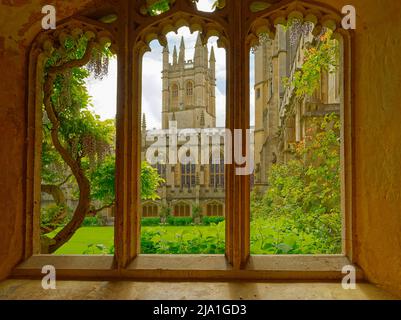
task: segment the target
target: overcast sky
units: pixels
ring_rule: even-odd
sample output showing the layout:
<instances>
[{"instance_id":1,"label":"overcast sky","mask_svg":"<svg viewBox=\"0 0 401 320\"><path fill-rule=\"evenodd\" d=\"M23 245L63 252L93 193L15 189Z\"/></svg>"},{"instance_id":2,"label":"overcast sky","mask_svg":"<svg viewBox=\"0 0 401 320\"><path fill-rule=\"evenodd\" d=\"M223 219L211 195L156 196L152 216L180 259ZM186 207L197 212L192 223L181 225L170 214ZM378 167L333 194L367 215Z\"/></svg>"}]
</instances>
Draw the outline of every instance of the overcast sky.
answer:
<instances>
[{"instance_id":1,"label":"overcast sky","mask_svg":"<svg viewBox=\"0 0 401 320\"><path fill-rule=\"evenodd\" d=\"M162 82L161 78L162 66L162 49L157 40L150 43L151 52L145 54L143 60L143 77L142 110L146 115L148 129L161 128L162 92ZM115 118L116 110L117 82L117 59L111 59L108 74L103 80L96 80L90 77L87 82L89 92L92 97L95 112L100 116L102 120ZM217 37L209 38L208 46L209 52L213 45L216 56L216 78L217 82L216 97L217 127L225 127L226 113L226 51L217 47ZM178 30L178 34L172 33L167 34L167 38L170 52L170 63L172 60L172 53L175 44L179 48L181 37L184 36L186 51L186 60L192 60L194 57L194 49L198 32L191 34L189 28L184 27ZM251 93L251 126L254 122L254 80L253 53L251 56L251 73L250 77ZM199 10L209 11L214 0L200 0L198 6Z\"/></svg>"}]
</instances>

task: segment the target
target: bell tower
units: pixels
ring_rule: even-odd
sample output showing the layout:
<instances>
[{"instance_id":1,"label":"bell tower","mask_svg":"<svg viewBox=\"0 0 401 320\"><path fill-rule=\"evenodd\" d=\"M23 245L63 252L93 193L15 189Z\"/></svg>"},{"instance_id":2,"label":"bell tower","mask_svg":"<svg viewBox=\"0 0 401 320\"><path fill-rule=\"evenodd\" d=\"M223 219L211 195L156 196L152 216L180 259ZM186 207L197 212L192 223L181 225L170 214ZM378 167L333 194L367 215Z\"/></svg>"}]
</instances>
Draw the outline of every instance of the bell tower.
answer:
<instances>
[{"instance_id":1,"label":"bell tower","mask_svg":"<svg viewBox=\"0 0 401 320\"><path fill-rule=\"evenodd\" d=\"M168 46L163 49L163 66L162 77L163 81L162 118L162 123L163 129L168 129L170 121L177 120L177 128L181 129L190 128L214 128L216 125L216 100L215 96L216 84L215 73L216 61L214 49L211 50L210 57L208 47L202 42L201 35L198 34L195 46L195 52L192 60L186 60L186 48L184 38L181 38L180 46L178 52L175 45L173 52L172 63L170 63L170 54Z\"/></svg>"}]
</instances>

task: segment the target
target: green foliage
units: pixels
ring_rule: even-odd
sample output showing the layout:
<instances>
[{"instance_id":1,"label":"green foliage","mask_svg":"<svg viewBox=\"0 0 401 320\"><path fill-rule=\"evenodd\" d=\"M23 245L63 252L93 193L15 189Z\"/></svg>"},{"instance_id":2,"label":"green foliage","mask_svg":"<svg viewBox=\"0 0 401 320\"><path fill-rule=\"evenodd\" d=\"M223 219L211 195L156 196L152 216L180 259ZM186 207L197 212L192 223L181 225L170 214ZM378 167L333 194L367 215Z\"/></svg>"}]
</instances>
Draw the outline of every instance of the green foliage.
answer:
<instances>
[{"instance_id":1,"label":"green foliage","mask_svg":"<svg viewBox=\"0 0 401 320\"><path fill-rule=\"evenodd\" d=\"M113 154L112 156L108 156L101 162L97 166L90 174L91 187L91 196L93 200L97 200L106 203L112 203L115 198L115 157Z\"/></svg>"},{"instance_id":2,"label":"green foliage","mask_svg":"<svg viewBox=\"0 0 401 320\"><path fill-rule=\"evenodd\" d=\"M167 206L162 206L160 213L160 216L163 218L167 218L171 215L172 209L171 207Z\"/></svg>"},{"instance_id":3,"label":"green foliage","mask_svg":"<svg viewBox=\"0 0 401 320\"><path fill-rule=\"evenodd\" d=\"M43 130L44 136L42 143L42 156L41 154L42 162L42 168L41 172L42 182L45 184L57 184L63 181L66 177L67 167L59 154L54 148L50 140L50 135L48 130Z\"/></svg>"},{"instance_id":4,"label":"green foliage","mask_svg":"<svg viewBox=\"0 0 401 320\"><path fill-rule=\"evenodd\" d=\"M113 155L105 158L96 168L91 174L92 198L103 202L110 203L115 200L115 156ZM141 170L141 196L142 200L156 200L160 198L157 194L157 189L164 180L159 175L156 169L150 166L147 162L143 162Z\"/></svg>"},{"instance_id":5,"label":"green foliage","mask_svg":"<svg viewBox=\"0 0 401 320\"><path fill-rule=\"evenodd\" d=\"M96 227L101 226L103 225L102 221L99 217L95 216L88 216L87 218L86 216L82 224L83 227Z\"/></svg>"},{"instance_id":6,"label":"green foliage","mask_svg":"<svg viewBox=\"0 0 401 320\"><path fill-rule=\"evenodd\" d=\"M215 225L219 224L220 223L225 221L225 219L224 217L216 216L204 216L206 217L202 217L202 224L206 226Z\"/></svg>"},{"instance_id":7,"label":"green foliage","mask_svg":"<svg viewBox=\"0 0 401 320\"><path fill-rule=\"evenodd\" d=\"M225 229L225 223L224 223L211 227L207 235L198 229L195 233L189 231L183 228L181 232L176 234L174 240L171 240L166 237L166 230L162 228L154 230L142 232L141 241L141 253L146 254L224 254L225 250L225 243L224 239Z\"/></svg>"},{"instance_id":8,"label":"green foliage","mask_svg":"<svg viewBox=\"0 0 401 320\"><path fill-rule=\"evenodd\" d=\"M192 207L192 217L195 219L200 218L202 215L202 208L201 206L197 204L193 204Z\"/></svg>"},{"instance_id":9,"label":"green foliage","mask_svg":"<svg viewBox=\"0 0 401 320\"><path fill-rule=\"evenodd\" d=\"M154 0L152 5L148 7L148 11L149 15L154 16L156 16L168 11L169 9L170 11L170 0Z\"/></svg>"},{"instance_id":10,"label":"green foliage","mask_svg":"<svg viewBox=\"0 0 401 320\"><path fill-rule=\"evenodd\" d=\"M92 98L89 93L85 82L91 73L100 80L107 72L108 60L112 55L107 43L102 49L94 48L91 53L91 59L85 67L73 67L57 74L54 81L50 97L58 122L58 139L76 165L90 181L90 200L97 203L100 208L111 206L115 200L115 157L113 153L115 136L115 120L101 121L99 116L92 110ZM70 168L64 162L62 158L53 145L51 133L53 123L49 120L49 116L44 107L43 114L42 169L42 183L49 184L60 184L72 173ZM53 51L45 66L45 79L49 74L50 67L62 66L71 61L83 58L88 47L88 39L84 34L76 38L68 36L64 39L63 45ZM143 162L141 176L142 195L144 200L158 198L156 191L162 181L155 170ZM75 179L62 190L78 198L80 191ZM93 225L91 221L89 217L86 223ZM46 213L44 215L43 223L46 223ZM92 208L95 212L97 208Z\"/></svg>"},{"instance_id":11,"label":"green foliage","mask_svg":"<svg viewBox=\"0 0 401 320\"><path fill-rule=\"evenodd\" d=\"M142 226L159 226L161 221L160 222L160 218L142 218L141 223Z\"/></svg>"},{"instance_id":12,"label":"green foliage","mask_svg":"<svg viewBox=\"0 0 401 320\"><path fill-rule=\"evenodd\" d=\"M193 222L193 218L191 217L177 217L169 216L167 219L167 223L172 226L187 226L192 224Z\"/></svg>"},{"instance_id":13,"label":"green foliage","mask_svg":"<svg viewBox=\"0 0 401 320\"><path fill-rule=\"evenodd\" d=\"M310 136L296 147L294 158L285 164L277 164L273 166L269 175L269 187L265 195L253 190L251 207L254 242L259 242L257 252L264 251L280 253L278 244L287 244L288 253L313 253L332 254L341 253L341 199L340 176L340 119L334 114L325 117L323 121L315 120L315 126L309 132Z\"/></svg>"},{"instance_id":14,"label":"green foliage","mask_svg":"<svg viewBox=\"0 0 401 320\"><path fill-rule=\"evenodd\" d=\"M47 61L45 65L45 72L47 72L50 67L62 65L70 61L75 60L81 59L85 54L88 43L88 38L84 35L77 38L73 38L72 36L67 36L64 40L64 44L52 52L51 57Z\"/></svg>"},{"instance_id":15,"label":"green foliage","mask_svg":"<svg viewBox=\"0 0 401 320\"><path fill-rule=\"evenodd\" d=\"M151 166L146 162L142 162L141 173L141 192L142 200L156 200L161 198L157 194L157 189L164 181L159 175L157 170Z\"/></svg>"},{"instance_id":16,"label":"green foliage","mask_svg":"<svg viewBox=\"0 0 401 320\"><path fill-rule=\"evenodd\" d=\"M110 255L114 255L114 246L112 246L109 248L103 244L89 244L87 248L82 254L86 255L93 254Z\"/></svg>"},{"instance_id":17,"label":"green foliage","mask_svg":"<svg viewBox=\"0 0 401 320\"><path fill-rule=\"evenodd\" d=\"M56 218L58 217L65 208L63 206L59 206L55 204L49 204L51 205L43 206L41 209L41 225L42 227L46 227L55 228L62 225L66 221L61 221L56 225L54 225L53 221L57 220Z\"/></svg>"},{"instance_id":18,"label":"green foliage","mask_svg":"<svg viewBox=\"0 0 401 320\"><path fill-rule=\"evenodd\" d=\"M283 81L286 86L290 86L295 88L295 95L300 98L307 96L311 96L318 87L321 80L321 75L322 71L334 72L338 68L339 50L338 42L332 38L332 31L328 31L323 35L321 36L317 44L312 46L306 52L304 62L301 68L294 73L293 79L284 78Z\"/></svg>"},{"instance_id":19,"label":"green foliage","mask_svg":"<svg viewBox=\"0 0 401 320\"><path fill-rule=\"evenodd\" d=\"M266 219L256 219L251 222L251 250L252 254L341 254L341 233L337 233L336 227L342 221L338 221L338 215L327 215L320 225L319 229L305 231L305 228L299 228L296 226L305 222L292 220L287 217L270 217ZM333 233L328 233L329 228L333 228Z\"/></svg>"}]
</instances>

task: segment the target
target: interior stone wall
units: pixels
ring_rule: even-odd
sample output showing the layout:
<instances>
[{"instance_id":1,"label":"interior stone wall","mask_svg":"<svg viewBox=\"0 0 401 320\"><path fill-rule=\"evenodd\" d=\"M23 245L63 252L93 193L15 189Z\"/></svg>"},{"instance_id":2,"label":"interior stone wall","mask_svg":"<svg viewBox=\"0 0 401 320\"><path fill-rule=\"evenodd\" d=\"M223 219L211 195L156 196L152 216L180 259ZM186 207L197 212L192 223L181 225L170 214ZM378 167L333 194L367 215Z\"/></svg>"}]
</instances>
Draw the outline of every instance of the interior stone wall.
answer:
<instances>
[{"instance_id":1,"label":"interior stone wall","mask_svg":"<svg viewBox=\"0 0 401 320\"><path fill-rule=\"evenodd\" d=\"M354 115L355 193L354 202L356 213L355 223L357 239L355 244L358 264L363 268L369 280L395 292L401 293L401 164L400 96L401 88L401 24L401 2L392 0L323 0L319 2L328 4L340 10L344 5L353 4L357 11L357 28L355 32L354 79ZM2 0L0 6L0 70L1 74L0 89L0 173L0 279L6 277L14 266L22 259L24 226L23 222L24 208L24 189L26 117L27 56L30 44L35 36L40 30L41 8L47 1ZM69 1L53 1L57 6L58 19L65 18L89 5L91 0L71 0Z\"/></svg>"},{"instance_id":2,"label":"interior stone wall","mask_svg":"<svg viewBox=\"0 0 401 320\"><path fill-rule=\"evenodd\" d=\"M354 62L355 74L354 83L355 105L354 119L355 153L355 196L354 200L356 213L357 261L364 270L369 280L401 294L401 153L401 132L400 128L401 118L400 100L401 96L401 20L401 2L389 0L342 0L341 3L348 4L354 3L357 10L357 28L355 34L355 58Z\"/></svg>"},{"instance_id":3,"label":"interior stone wall","mask_svg":"<svg viewBox=\"0 0 401 320\"><path fill-rule=\"evenodd\" d=\"M6 277L14 266L21 260L23 255L24 228L24 217L25 196L24 192L25 174L25 153L26 121L27 113L26 100L28 65L28 57L30 45L35 37L41 31L42 8L49 1L37 0L32 1L16 0L1 0L0 5L0 119L0 200L0 279ZM73 0L69 1L52 1L57 9L57 18L62 19L83 8L91 2L88 0Z\"/></svg>"}]
</instances>

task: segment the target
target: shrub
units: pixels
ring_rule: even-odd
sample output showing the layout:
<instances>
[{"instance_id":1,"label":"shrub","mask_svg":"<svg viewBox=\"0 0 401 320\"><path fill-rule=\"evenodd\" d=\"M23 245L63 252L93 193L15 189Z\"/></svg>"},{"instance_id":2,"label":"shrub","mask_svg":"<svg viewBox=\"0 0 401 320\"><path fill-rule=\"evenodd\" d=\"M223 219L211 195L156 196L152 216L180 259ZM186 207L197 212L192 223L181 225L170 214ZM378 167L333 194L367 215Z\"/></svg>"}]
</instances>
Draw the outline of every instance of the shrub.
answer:
<instances>
[{"instance_id":1,"label":"shrub","mask_svg":"<svg viewBox=\"0 0 401 320\"><path fill-rule=\"evenodd\" d=\"M155 241L155 239L159 234L159 232L153 231L148 231L142 230L141 235L141 253L144 254L157 254L158 252L158 248L160 244L160 241Z\"/></svg>"},{"instance_id":2,"label":"shrub","mask_svg":"<svg viewBox=\"0 0 401 320\"><path fill-rule=\"evenodd\" d=\"M64 209L64 207L56 205L57 204L50 204L52 205L45 206L41 208L41 224L44 226L49 225L53 224L52 223L55 219ZM57 226L61 226L65 221L61 221Z\"/></svg>"},{"instance_id":3,"label":"shrub","mask_svg":"<svg viewBox=\"0 0 401 320\"><path fill-rule=\"evenodd\" d=\"M167 223L167 219L170 215L171 217L172 208L168 206L164 205L165 206L162 206L160 213L160 222L161 224L165 224Z\"/></svg>"},{"instance_id":4,"label":"shrub","mask_svg":"<svg viewBox=\"0 0 401 320\"><path fill-rule=\"evenodd\" d=\"M198 204L193 204L192 209L192 213L193 223L198 225L201 224L202 218L202 207Z\"/></svg>"},{"instance_id":5,"label":"shrub","mask_svg":"<svg viewBox=\"0 0 401 320\"><path fill-rule=\"evenodd\" d=\"M96 216L88 216L87 218L86 216L82 224L83 227L89 227L102 226L102 221Z\"/></svg>"},{"instance_id":6,"label":"shrub","mask_svg":"<svg viewBox=\"0 0 401 320\"><path fill-rule=\"evenodd\" d=\"M251 228L253 231L251 234L251 252L254 254L337 254L341 253L341 234L328 234L326 230L319 229L304 231L297 227L297 222L285 217L276 218L272 217L268 219L258 219L251 222ZM338 217L330 215L330 219ZM337 224L339 221L331 222Z\"/></svg>"},{"instance_id":7,"label":"shrub","mask_svg":"<svg viewBox=\"0 0 401 320\"><path fill-rule=\"evenodd\" d=\"M160 218L156 217L158 218L142 218L141 223L142 226L159 226L160 224Z\"/></svg>"},{"instance_id":8,"label":"shrub","mask_svg":"<svg viewBox=\"0 0 401 320\"><path fill-rule=\"evenodd\" d=\"M224 233L225 235L225 224L224 222L212 227L212 233L209 232L206 237L199 229L197 232L190 232L184 229L178 235L177 233L174 240L167 238L165 229L161 228L155 231L154 230L150 231L146 230L141 233L141 253L144 254L224 254L225 250Z\"/></svg>"},{"instance_id":9,"label":"shrub","mask_svg":"<svg viewBox=\"0 0 401 320\"><path fill-rule=\"evenodd\" d=\"M93 254L110 255L114 255L115 251L114 245L113 245L109 248L103 244L89 244L87 248L82 254L87 255Z\"/></svg>"},{"instance_id":10,"label":"shrub","mask_svg":"<svg viewBox=\"0 0 401 320\"><path fill-rule=\"evenodd\" d=\"M305 140L297 145L295 151L293 159L284 164L274 164L269 173L269 186L264 196L255 189L251 196L252 200L251 204L253 244L252 253L268 253L337 254L341 253L341 226L340 149L340 120L335 114L326 116L323 120L315 119L314 128L310 129Z\"/></svg>"},{"instance_id":11,"label":"shrub","mask_svg":"<svg viewBox=\"0 0 401 320\"><path fill-rule=\"evenodd\" d=\"M192 217L195 218L193 219L198 218L202 216L202 208L201 206L197 204L193 204L192 209Z\"/></svg>"},{"instance_id":12,"label":"shrub","mask_svg":"<svg viewBox=\"0 0 401 320\"><path fill-rule=\"evenodd\" d=\"M224 217L218 216L206 216L202 218L202 224L206 226L208 226L212 224L218 224L224 221L225 219Z\"/></svg>"},{"instance_id":13,"label":"shrub","mask_svg":"<svg viewBox=\"0 0 401 320\"><path fill-rule=\"evenodd\" d=\"M191 217L173 217L171 216L167 218L167 223L172 226L184 226L191 225L193 222L193 218Z\"/></svg>"}]
</instances>

